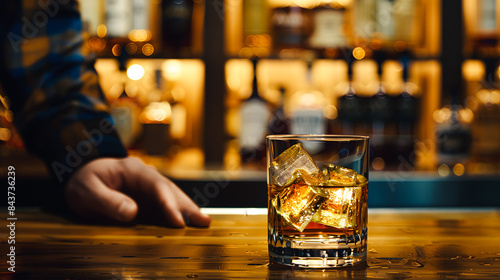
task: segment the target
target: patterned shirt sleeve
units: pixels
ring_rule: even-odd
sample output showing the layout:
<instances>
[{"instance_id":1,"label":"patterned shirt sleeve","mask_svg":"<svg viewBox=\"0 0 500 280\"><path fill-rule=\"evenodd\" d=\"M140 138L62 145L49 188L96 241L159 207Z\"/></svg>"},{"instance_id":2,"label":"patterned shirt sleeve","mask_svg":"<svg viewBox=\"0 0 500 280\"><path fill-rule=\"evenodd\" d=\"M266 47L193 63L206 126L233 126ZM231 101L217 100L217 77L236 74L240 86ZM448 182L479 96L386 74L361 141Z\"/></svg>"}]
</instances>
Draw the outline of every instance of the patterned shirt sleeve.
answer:
<instances>
[{"instance_id":1,"label":"patterned shirt sleeve","mask_svg":"<svg viewBox=\"0 0 500 280\"><path fill-rule=\"evenodd\" d=\"M8 0L0 12L0 34L2 38L0 45L0 82L11 102L11 108L14 113L14 123L22 136L28 151L40 157L46 164L52 176L63 185L77 168L90 160L101 157L125 157L127 153L114 128L109 107L99 86L96 72L92 61L83 56L81 49L83 41L81 34L82 24L78 10L78 2L69 0L52 0L48 1L32 0L14 1Z\"/></svg>"}]
</instances>

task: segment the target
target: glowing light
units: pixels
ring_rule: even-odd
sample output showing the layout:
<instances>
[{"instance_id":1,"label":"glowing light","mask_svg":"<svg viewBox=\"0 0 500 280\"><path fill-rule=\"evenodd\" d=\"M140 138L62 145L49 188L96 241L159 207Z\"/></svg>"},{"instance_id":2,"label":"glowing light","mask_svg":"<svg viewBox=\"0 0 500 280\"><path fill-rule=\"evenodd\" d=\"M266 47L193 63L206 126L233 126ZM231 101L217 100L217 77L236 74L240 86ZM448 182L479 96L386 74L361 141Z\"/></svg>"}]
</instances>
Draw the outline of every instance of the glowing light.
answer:
<instances>
[{"instance_id":1,"label":"glowing light","mask_svg":"<svg viewBox=\"0 0 500 280\"><path fill-rule=\"evenodd\" d=\"M451 112L450 108L447 108L445 107L438 110L437 110L433 113L433 117L434 121L438 123L442 123L448 120L451 116Z\"/></svg>"},{"instance_id":2,"label":"glowing light","mask_svg":"<svg viewBox=\"0 0 500 280\"><path fill-rule=\"evenodd\" d=\"M116 56L120 56L121 54L121 49L120 45L116 44L112 47L112 51L111 49L113 55Z\"/></svg>"},{"instance_id":3,"label":"glowing light","mask_svg":"<svg viewBox=\"0 0 500 280\"><path fill-rule=\"evenodd\" d=\"M305 107L309 107L313 106L317 103L317 99L316 96L312 93L306 93L302 95L300 99L300 103Z\"/></svg>"},{"instance_id":4,"label":"glowing light","mask_svg":"<svg viewBox=\"0 0 500 280\"><path fill-rule=\"evenodd\" d=\"M151 32L148 30L138 29L134 29L129 32L128 37L131 41L136 42L145 42L150 40L151 38Z\"/></svg>"},{"instance_id":5,"label":"glowing light","mask_svg":"<svg viewBox=\"0 0 500 280\"><path fill-rule=\"evenodd\" d=\"M97 28L97 36L100 38L104 38L106 36L107 32L107 28L104 24L100 24Z\"/></svg>"},{"instance_id":6,"label":"glowing light","mask_svg":"<svg viewBox=\"0 0 500 280\"><path fill-rule=\"evenodd\" d=\"M444 177L448 176L450 172L450 169L447 164L443 164L438 167L438 174L443 177Z\"/></svg>"},{"instance_id":7,"label":"glowing light","mask_svg":"<svg viewBox=\"0 0 500 280\"><path fill-rule=\"evenodd\" d=\"M11 137L11 131L9 129L5 128L0 128L0 141L5 141L5 142L9 140Z\"/></svg>"},{"instance_id":8,"label":"glowing light","mask_svg":"<svg viewBox=\"0 0 500 280\"><path fill-rule=\"evenodd\" d=\"M478 60L466 60L462 65L462 72L465 79L469 81L480 81L483 77L485 73L484 65L483 65L482 61Z\"/></svg>"},{"instance_id":9,"label":"glowing light","mask_svg":"<svg viewBox=\"0 0 500 280\"><path fill-rule=\"evenodd\" d=\"M402 52L406 50L407 46L406 42L402 41L396 41L394 44L394 49L398 52Z\"/></svg>"},{"instance_id":10,"label":"glowing light","mask_svg":"<svg viewBox=\"0 0 500 280\"><path fill-rule=\"evenodd\" d=\"M91 50L101 51L105 49L106 44L105 40L96 37L92 37L87 43Z\"/></svg>"},{"instance_id":11,"label":"glowing light","mask_svg":"<svg viewBox=\"0 0 500 280\"><path fill-rule=\"evenodd\" d=\"M144 77L145 72L144 68L140 65L136 64L132 64L127 70L127 76L132 80L138 80Z\"/></svg>"},{"instance_id":12,"label":"glowing light","mask_svg":"<svg viewBox=\"0 0 500 280\"><path fill-rule=\"evenodd\" d=\"M474 118L474 114L472 110L468 108L465 108L459 111L459 115L461 120L466 123L470 123L472 122Z\"/></svg>"},{"instance_id":13,"label":"glowing light","mask_svg":"<svg viewBox=\"0 0 500 280\"><path fill-rule=\"evenodd\" d=\"M360 60L364 58L366 54L365 50L364 49L360 47L356 47L352 52L353 55L355 59Z\"/></svg>"},{"instance_id":14,"label":"glowing light","mask_svg":"<svg viewBox=\"0 0 500 280\"><path fill-rule=\"evenodd\" d=\"M147 56L151 56L154 52L154 46L152 44L149 43L145 44L142 48L142 53Z\"/></svg>"},{"instance_id":15,"label":"glowing light","mask_svg":"<svg viewBox=\"0 0 500 280\"><path fill-rule=\"evenodd\" d=\"M476 93L476 97L478 98L481 103L485 104L489 103L490 97L490 91L487 89L481 89Z\"/></svg>"},{"instance_id":16,"label":"glowing light","mask_svg":"<svg viewBox=\"0 0 500 280\"><path fill-rule=\"evenodd\" d=\"M457 176L462 176L465 172L465 168L463 164L459 163L458 163L454 165L453 169L453 173Z\"/></svg>"},{"instance_id":17,"label":"glowing light","mask_svg":"<svg viewBox=\"0 0 500 280\"><path fill-rule=\"evenodd\" d=\"M152 102L145 108L141 114L140 119L142 123L170 123L172 112L171 105L167 102Z\"/></svg>"},{"instance_id":18,"label":"glowing light","mask_svg":"<svg viewBox=\"0 0 500 280\"><path fill-rule=\"evenodd\" d=\"M385 166L385 162L381 157L377 157L373 159L372 163L372 167L376 170L383 170Z\"/></svg>"},{"instance_id":19,"label":"glowing light","mask_svg":"<svg viewBox=\"0 0 500 280\"><path fill-rule=\"evenodd\" d=\"M500 102L500 92L497 90L493 90L492 92L491 90L490 97L490 101L494 104L499 104Z\"/></svg>"},{"instance_id":20,"label":"glowing light","mask_svg":"<svg viewBox=\"0 0 500 280\"><path fill-rule=\"evenodd\" d=\"M173 81L180 79L181 76L182 64L180 60L172 59L173 60L168 60L164 62L163 67L164 73L167 79Z\"/></svg>"},{"instance_id":21,"label":"glowing light","mask_svg":"<svg viewBox=\"0 0 500 280\"><path fill-rule=\"evenodd\" d=\"M326 118L329 119L333 120L337 118L338 116L338 112L337 108L333 105L326 105L323 111Z\"/></svg>"},{"instance_id":22,"label":"glowing light","mask_svg":"<svg viewBox=\"0 0 500 280\"><path fill-rule=\"evenodd\" d=\"M135 54L137 52L138 48L136 44L134 43L128 43L125 48L127 53L130 54Z\"/></svg>"}]
</instances>

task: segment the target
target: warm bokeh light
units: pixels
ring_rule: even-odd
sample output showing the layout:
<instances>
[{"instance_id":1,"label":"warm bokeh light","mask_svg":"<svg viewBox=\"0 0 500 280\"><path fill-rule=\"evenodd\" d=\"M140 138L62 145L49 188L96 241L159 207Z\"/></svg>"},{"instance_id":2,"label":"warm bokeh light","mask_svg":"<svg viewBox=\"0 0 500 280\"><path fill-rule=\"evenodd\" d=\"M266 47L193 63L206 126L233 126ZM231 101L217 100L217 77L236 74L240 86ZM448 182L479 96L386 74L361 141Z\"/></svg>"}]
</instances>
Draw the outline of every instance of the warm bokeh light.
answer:
<instances>
[{"instance_id":1,"label":"warm bokeh light","mask_svg":"<svg viewBox=\"0 0 500 280\"><path fill-rule=\"evenodd\" d=\"M120 56L121 54L121 48L119 44L115 44L112 48L112 50L111 50L113 55L116 56Z\"/></svg>"},{"instance_id":2,"label":"warm bokeh light","mask_svg":"<svg viewBox=\"0 0 500 280\"><path fill-rule=\"evenodd\" d=\"M444 164L443 164L438 167L438 174L443 177L445 177L449 175L450 171L450 169L448 165Z\"/></svg>"},{"instance_id":3,"label":"warm bokeh light","mask_svg":"<svg viewBox=\"0 0 500 280\"><path fill-rule=\"evenodd\" d=\"M324 112L324 116L328 119L333 120L337 118L338 116L338 109L333 105L326 105L323 111Z\"/></svg>"},{"instance_id":4,"label":"warm bokeh light","mask_svg":"<svg viewBox=\"0 0 500 280\"><path fill-rule=\"evenodd\" d=\"M127 75L129 79L134 80L138 80L144 77L145 72L144 68L140 65L136 64L132 64L127 70Z\"/></svg>"},{"instance_id":5,"label":"warm bokeh light","mask_svg":"<svg viewBox=\"0 0 500 280\"><path fill-rule=\"evenodd\" d=\"M462 65L462 73L465 80L470 81L481 81L484 76L485 72L484 66L482 61L478 60L466 60Z\"/></svg>"},{"instance_id":6,"label":"warm bokeh light","mask_svg":"<svg viewBox=\"0 0 500 280\"><path fill-rule=\"evenodd\" d=\"M474 118L474 114L472 110L468 108L464 108L459 111L459 116L461 120L465 123L472 123L472 122Z\"/></svg>"},{"instance_id":7,"label":"warm bokeh light","mask_svg":"<svg viewBox=\"0 0 500 280\"><path fill-rule=\"evenodd\" d=\"M385 162L381 157L377 157L373 159L372 164L373 169L379 171L384 169L385 167Z\"/></svg>"},{"instance_id":8,"label":"warm bokeh light","mask_svg":"<svg viewBox=\"0 0 500 280\"><path fill-rule=\"evenodd\" d=\"M490 94L490 99L491 103L496 104L500 104L500 91L498 90L492 90Z\"/></svg>"},{"instance_id":9,"label":"warm bokeh light","mask_svg":"<svg viewBox=\"0 0 500 280\"><path fill-rule=\"evenodd\" d=\"M106 41L102 39L95 37L93 37L89 39L87 43L90 49L94 51L103 51L106 45Z\"/></svg>"},{"instance_id":10,"label":"warm bokeh light","mask_svg":"<svg viewBox=\"0 0 500 280\"><path fill-rule=\"evenodd\" d=\"M453 173L457 176L462 176L465 172L465 166L463 164L459 163L458 163L454 165L453 169Z\"/></svg>"},{"instance_id":11,"label":"warm bokeh light","mask_svg":"<svg viewBox=\"0 0 500 280\"><path fill-rule=\"evenodd\" d=\"M181 76L182 68L182 64L180 60L175 59L171 59L164 62L162 67L163 69L163 75L164 73L166 79L170 81L174 81L178 80Z\"/></svg>"},{"instance_id":12,"label":"warm bokeh light","mask_svg":"<svg viewBox=\"0 0 500 280\"><path fill-rule=\"evenodd\" d=\"M355 59L360 60L364 58L366 54L365 50L364 49L360 47L356 47L352 52L353 55Z\"/></svg>"},{"instance_id":13,"label":"warm bokeh light","mask_svg":"<svg viewBox=\"0 0 500 280\"><path fill-rule=\"evenodd\" d=\"M151 102L142 112L139 120L143 123L170 123L172 112L171 105L167 102Z\"/></svg>"},{"instance_id":14,"label":"warm bokeh light","mask_svg":"<svg viewBox=\"0 0 500 280\"><path fill-rule=\"evenodd\" d=\"M407 43L403 41L396 41L393 46L394 48L397 52L401 52L405 51L407 47Z\"/></svg>"},{"instance_id":15,"label":"warm bokeh light","mask_svg":"<svg viewBox=\"0 0 500 280\"><path fill-rule=\"evenodd\" d=\"M436 123L442 123L448 120L451 116L451 111L449 108L445 107L435 111L433 114L433 118Z\"/></svg>"},{"instance_id":16,"label":"warm bokeh light","mask_svg":"<svg viewBox=\"0 0 500 280\"><path fill-rule=\"evenodd\" d=\"M147 30L139 29L134 29L129 32L128 37L131 41L136 42L145 42L150 40L152 35L151 36L151 31Z\"/></svg>"},{"instance_id":17,"label":"warm bokeh light","mask_svg":"<svg viewBox=\"0 0 500 280\"><path fill-rule=\"evenodd\" d=\"M0 141L5 141L5 142L9 140L11 137L11 131L9 129L5 128L0 128Z\"/></svg>"},{"instance_id":18,"label":"warm bokeh light","mask_svg":"<svg viewBox=\"0 0 500 280\"><path fill-rule=\"evenodd\" d=\"M145 44L142 48L142 53L146 56L151 56L154 52L154 46L152 44L149 43Z\"/></svg>"},{"instance_id":19,"label":"warm bokeh light","mask_svg":"<svg viewBox=\"0 0 500 280\"><path fill-rule=\"evenodd\" d=\"M136 44L134 43L128 43L125 48L126 52L129 54L135 54L137 52L138 48Z\"/></svg>"},{"instance_id":20,"label":"warm bokeh light","mask_svg":"<svg viewBox=\"0 0 500 280\"><path fill-rule=\"evenodd\" d=\"M100 38L104 38L106 36L107 32L107 28L104 24L100 24L99 26L98 24L97 31L97 36Z\"/></svg>"}]
</instances>

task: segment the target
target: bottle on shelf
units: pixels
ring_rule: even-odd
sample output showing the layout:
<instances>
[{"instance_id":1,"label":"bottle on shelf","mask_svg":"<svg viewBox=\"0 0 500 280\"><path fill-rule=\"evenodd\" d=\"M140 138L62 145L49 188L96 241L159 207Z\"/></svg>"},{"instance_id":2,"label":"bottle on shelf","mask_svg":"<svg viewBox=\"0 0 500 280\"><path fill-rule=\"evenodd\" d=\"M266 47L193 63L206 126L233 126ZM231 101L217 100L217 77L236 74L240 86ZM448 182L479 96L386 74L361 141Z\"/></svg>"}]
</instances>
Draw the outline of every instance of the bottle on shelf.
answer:
<instances>
[{"instance_id":1,"label":"bottle on shelf","mask_svg":"<svg viewBox=\"0 0 500 280\"><path fill-rule=\"evenodd\" d=\"M161 9L162 49L166 50L177 55L183 55L190 52L193 44L193 20L194 0L163 0L161 3Z\"/></svg>"},{"instance_id":2,"label":"bottle on shelf","mask_svg":"<svg viewBox=\"0 0 500 280\"><path fill-rule=\"evenodd\" d=\"M170 103L163 100L164 92L162 78L162 69L155 69L155 88L148 94L149 100L148 105L145 107L140 116L140 120L143 126L143 132L140 141L142 149L149 155L165 155L171 143L168 131L170 126L172 112Z\"/></svg>"},{"instance_id":3,"label":"bottle on shelf","mask_svg":"<svg viewBox=\"0 0 500 280\"><path fill-rule=\"evenodd\" d=\"M132 6L129 0L106 0L106 23L107 33L108 37L113 38L120 38L124 39L128 37L129 32L132 30L133 20L132 14L133 14Z\"/></svg>"},{"instance_id":4,"label":"bottle on shelf","mask_svg":"<svg viewBox=\"0 0 500 280\"><path fill-rule=\"evenodd\" d=\"M265 167L265 137L270 115L270 110L266 101L261 97L259 93L257 73L257 66L258 62L257 58L252 58L254 76L252 83L252 92L250 97L241 104L240 115L241 121L239 138L241 161L247 166L257 165L258 168Z\"/></svg>"},{"instance_id":5,"label":"bottle on shelf","mask_svg":"<svg viewBox=\"0 0 500 280\"><path fill-rule=\"evenodd\" d=\"M409 46L414 44L416 35L415 28L417 22L416 9L416 0L356 0L354 4L355 10L355 19L354 30L356 41L362 41L375 50L383 49L392 52L398 52L405 51Z\"/></svg>"},{"instance_id":6,"label":"bottle on shelf","mask_svg":"<svg viewBox=\"0 0 500 280\"><path fill-rule=\"evenodd\" d=\"M370 143L372 151L372 167L379 170L392 168L396 163L397 154L394 148L396 131L395 130L394 108L392 98L387 93L382 80L383 64L385 61L381 53L377 52L376 54L377 70L379 82L378 88L375 94L368 98L369 108L368 118L370 123L369 127L371 127L371 136Z\"/></svg>"},{"instance_id":7,"label":"bottle on shelf","mask_svg":"<svg viewBox=\"0 0 500 280\"><path fill-rule=\"evenodd\" d=\"M312 60L307 60L307 83L305 88L295 93L291 96L291 101L293 105L290 120L290 132L293 134L326 134L327 122L324 114L325 98L323 93L319 91L313 86L312 75ZM306 143L309 145L306 148L309 152L314 153L319 151L323 148L322 143Z\"/></svg>"},{"instance_id":8,"label":"bottle on shelf","mask_svg":"<svg viewBox=\"0 0 500 280\"><path fill-rule=\"evenodd\" d=\"M463 171L470 160L472 138L469 119L462 117L466 114L460 112L467 112L467 109L465 109L454 100L457 97L452 97L452 103L439 110L434 113L434 118L438 123L436 127L436 140L437 142L439 167L449 171L450 167L454 168L458 165Z\"/></svg>"},{"instance_id":9,"label":"bottle on shelf","mask_svg":"<svg viewBox=\"0 0 500 280\"><path fill-rule=\"evenodd\" d=\"M131 97L127 91L127 75L125 71L121 71L123 90L121 94L118 98L111 102L110 106L111 108L111 112L117 132L121 140L125 147L130 148L134 145L137 138L141 132L142 127L139 121L139 116L142 110L137 100L133 96Z\"/></svg>"},{"instance_id":10,"label":"bottle on shelf","mask_svg":"<svg viewBox=\"0 0 500 280\"><path fill-rule=\"evenodd\" d=\"M419 100L416 96L416 92L413 92L412 85L408 80L408 58L403 58L401 62L403 70L403 89L400 94L396 98L396 117L398 126L396 148L398 153L398 157L397 159L398 163L406 162L413 166L415 163L411 153L413 153L416 139L416 125L419 114ZM399 158L400 155L403 158Z\"/></svg>"},{"instance_id":11,"label":"bottle on shelf","mask_svg":"<svg viewBox=\"0 0 500 280\"><path fill-rule=\"evenodd\" d=\"M98 38L105 38L106 42L105 51L105 55L119 56L123 54L130 56L151 56L154 52L154 46L150 43L152 40L152 35L150 21L151 2L139 0L106 0L106 21L104 28L99 26L97 32Z\"/></svg>"},{"instance_id":12,"label":"bottle on shelf","mask_svg":"<svg viewBox=\"0 0 500 280\"><path fill-rule=\"evenodd\" d=\"M277 107L273 110L271 118L269 122L267 130L267 134L290 134L289 122L285 115L284 108L286 88L282 87L279 88L280 94L280 102Z\"/></svg>"},{"instance_id":13,"label":"bottle on shelf","mask_svg":"<svg viewBox=\"0 0 500 280\"><path fill-rule=\"evenodd\" d=\"M498 52L498 45L500 34L497 25L497 5L496 0L477 0L476 28L472 32L472 38L473 52L480 57L489 56L495 56Z\"/></svg>"},{"instance_id":14,"label":"bottle on shelf","mask_svg":"<svg viewBox=\"0 0 500 280\"><path fill-rule=\"evenodd\" d=\"M338 99L338 118L340 122L341 129L341 133L346 135L361 134L366 133L364 121L366 113L365 103L360 96L356 93L355 86L353 82L353 63L354 58L350 56L351 57L347 57L347 61L348 83L345 93L341 95Z\"/></svg>"},{"instance_id":15,"label":"bottle on shelf","mask_svg":"<svg viewBox=\"0 0 500 280\"><path fill-rule=\"evenodd\" d=\"M291 3L289 6L282 7L278 7L272 10L271 17L271 32L273 40L273 51L281 56L285 56L288 55L293 56L306 48L307 44L307 39L310 33L311 25L310 23L309 10ZM288 50L289 54L283 53L283 52Z\"/></svg>"},{"instance_id":16,"label":"bottle on shelf","mask_svg":"<svg viewBox=\"0 0 500 280\"><path fill-rule=\"evenodd\" d=\"M244 48L240 51L240 55L244 57L250 57L254 56L259 57L264 57L269 56L271 41L269 27L269 9L267 0L243 0L243 26Z\"/></svg>"},{"instance_id":17,"label":"bottle on shelf","mask_svg":"<svg viewBox=\"0 0 500 280\"><path fill-rule=\"evenodd\" d=\"M475 102L474 115L474 119L472 125L473 142L472 147L472 158L475 168L474 173L490 173L500 171L500 131L499 127L500 121L500 90L497 88L500 83L497 75L498 65L495 59L486 59L486 78L484 82L484 87L479 89L473 98Z\"/></svg>"},{"instance_id":18,"label":"bottle on shelf","mask_svg":"<svg viewBox=\"0 0 500 280\"><path fill-rule=\"evenodd\" d=\"M312 49L316 50L320 53L319 56L331 58L338 57L341 50L347 47L348 43L347 35L348 33L348 24L346 18L346 7L341 2L334 1L319 5L313 8L311 12L312 31L310 36L308 39L308 47Z\"/></svg>"}]
</instances>

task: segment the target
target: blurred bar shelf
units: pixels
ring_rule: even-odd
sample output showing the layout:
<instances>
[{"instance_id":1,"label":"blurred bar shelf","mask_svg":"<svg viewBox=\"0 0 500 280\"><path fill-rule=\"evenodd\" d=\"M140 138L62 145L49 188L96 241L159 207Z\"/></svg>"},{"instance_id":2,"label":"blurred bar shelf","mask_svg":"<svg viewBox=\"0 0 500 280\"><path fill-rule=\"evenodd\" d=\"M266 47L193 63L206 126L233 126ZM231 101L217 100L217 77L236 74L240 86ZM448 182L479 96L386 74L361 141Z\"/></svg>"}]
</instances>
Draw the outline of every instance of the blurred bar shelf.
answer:
<instances>
[{"instance_id":1,"label":"blurred bar shelf","mask_svg":"<svg viewBox=\"0 0 500 280\"><path fill-rule=\"evenodd\" d=\"M395 171L370 171L369 206L374 208L389 207L500 207L500 174L472 174L440 176L436 172L408 171L401 172ZM267 207L267 188L265 171L255 170L248 170L228 171L217 169L203 169L195 170L158 168L162 173L173 181L201 207ZM53 192L55 185L49 178L45 169L40 161L20 151L18 155L0 163L0 169L5 171L10 164L16 168L16 183L18 195L23 200L15 201L22 206L38 206L41 201L53 201ZM1 173L0 178L6 181L6 173ZM1 204L6 206L6 201Z\"/></svg>"}]
</instances>

